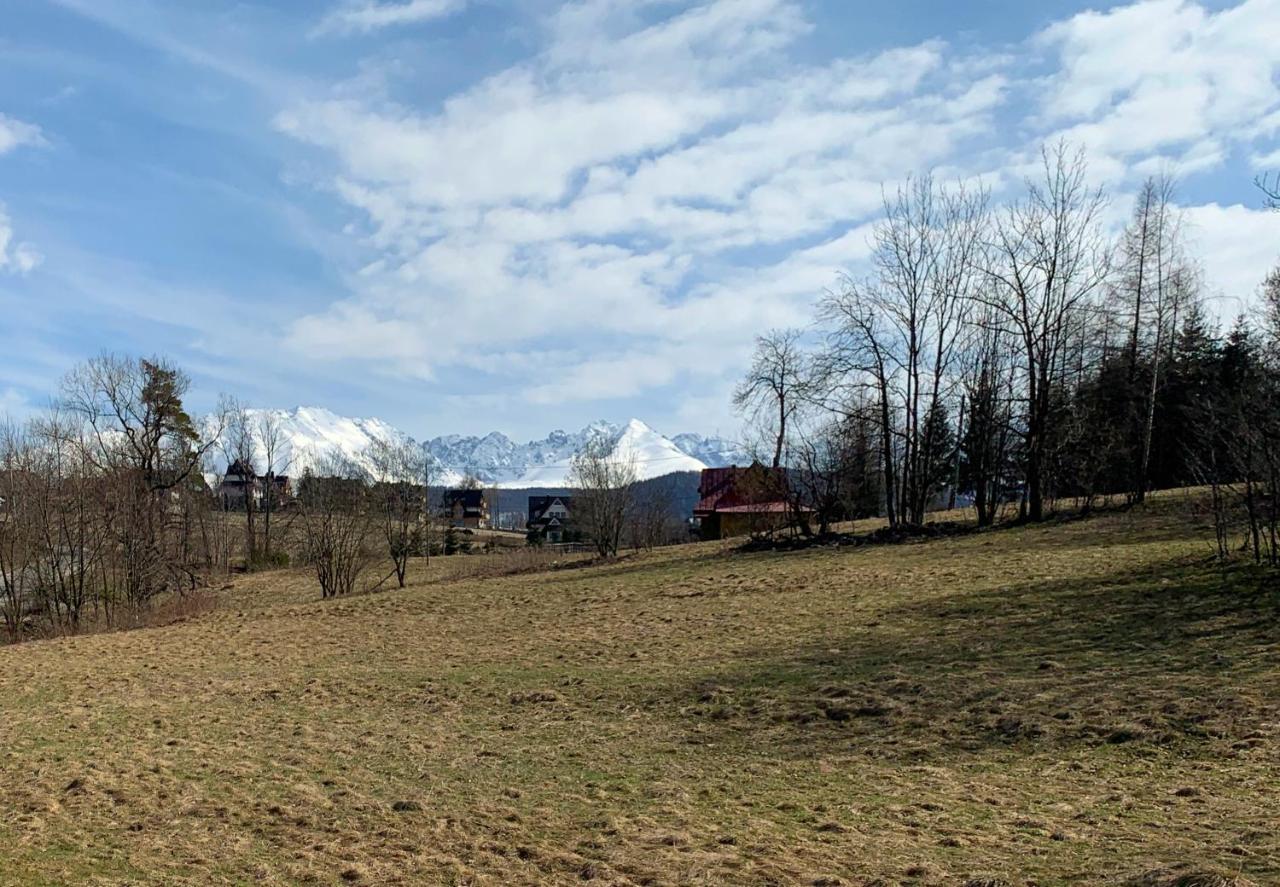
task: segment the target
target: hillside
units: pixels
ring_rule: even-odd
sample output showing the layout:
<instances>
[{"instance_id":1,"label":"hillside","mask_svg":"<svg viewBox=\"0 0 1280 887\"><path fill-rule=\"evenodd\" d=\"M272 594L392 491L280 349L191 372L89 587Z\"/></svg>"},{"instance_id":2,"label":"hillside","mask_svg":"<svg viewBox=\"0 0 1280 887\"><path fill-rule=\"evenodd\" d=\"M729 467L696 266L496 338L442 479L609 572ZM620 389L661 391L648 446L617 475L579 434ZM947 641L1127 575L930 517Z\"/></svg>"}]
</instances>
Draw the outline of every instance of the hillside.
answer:
<instances>
[{"instance_id":1,"label":"hillside","mask_svg":"<svg viewBox=\"0 0 1280 887\"><path fill-rule=\"evenodd\" d=\"M966 884L1172 884L1175 872L1220 871L1265 885L1280 882L1280 837L1274 827L1275 774L1280 763L1280 639L1275 586L1246 567L1221 572L1209 562L1211 530L1175 496L1137 512L904 545L742 555L713 542L625 558L616 564L486 579L458 577L459 558L414 565L412 588L321 603L306 573L263 574L240 580L215 612L164 628L0 648L0 809L0 884L201 884Z\"/></svg>"}]
</instances>

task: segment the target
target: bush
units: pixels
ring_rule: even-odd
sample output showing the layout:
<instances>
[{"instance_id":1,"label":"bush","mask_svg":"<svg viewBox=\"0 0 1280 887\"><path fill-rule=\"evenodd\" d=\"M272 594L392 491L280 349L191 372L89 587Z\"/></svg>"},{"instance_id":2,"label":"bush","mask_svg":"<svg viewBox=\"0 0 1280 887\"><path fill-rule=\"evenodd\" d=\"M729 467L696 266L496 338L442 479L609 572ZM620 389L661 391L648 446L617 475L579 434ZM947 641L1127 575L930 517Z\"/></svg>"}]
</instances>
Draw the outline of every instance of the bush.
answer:
<instances>
[{"instance_id":1,"label":"bush","mask_svg":"<svg viewBox=\"0 0 1280 887\"><path fill-rule=\"evenodd\" d=\"M248 560L247 569L251 572L267 571L277 569L284 569L290 566L291 560L287 551L276 550L268 554L262 551L255 551Z\"/></svg>"}]
</instances>

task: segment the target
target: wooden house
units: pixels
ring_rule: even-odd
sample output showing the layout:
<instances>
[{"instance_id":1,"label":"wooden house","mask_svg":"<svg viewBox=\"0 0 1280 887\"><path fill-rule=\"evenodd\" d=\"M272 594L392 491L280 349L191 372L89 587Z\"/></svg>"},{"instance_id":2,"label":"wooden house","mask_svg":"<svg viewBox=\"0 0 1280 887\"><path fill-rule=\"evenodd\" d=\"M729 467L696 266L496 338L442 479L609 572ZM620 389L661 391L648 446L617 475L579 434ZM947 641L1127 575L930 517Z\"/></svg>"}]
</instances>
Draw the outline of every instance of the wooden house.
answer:
<instances>
[{"instance_id":1,"label":"wooden house","mask_svg":"<svg viewBox=\"0 0 1280 887\"><path fill-rule=\"evenodd\" d=\"M530 496L528 500L528 509L527 530L540 534L547 542L556 543L567 541L572 531L572 496Z\"/></svg>"},{"instance_id":2,"label":"wooden house","mask_svg":"<svg viewBox=\"0 0 1280 887\"><path fill-rule=\"evenodd\" d=\"M445 514L448 523L451 527L473 529L486 529L490 527L489 498L482 489L460 489L447 491L445 497Z\"/></svg>"},{"instance_id":3,"label":"wooden house","mask_svg":"<svg viewBox=\"0 0 1280 887\"><path fill-rule=\"evenodd\" d=\"M693 512L703 539L721 539L744 535L771 532L790 526L795 522L795 505L789 497L786 471L782 468L768 468L756 462L747 467L708 468L702 471L699 489L699 500Z\"/></svg>"}]
</instances>

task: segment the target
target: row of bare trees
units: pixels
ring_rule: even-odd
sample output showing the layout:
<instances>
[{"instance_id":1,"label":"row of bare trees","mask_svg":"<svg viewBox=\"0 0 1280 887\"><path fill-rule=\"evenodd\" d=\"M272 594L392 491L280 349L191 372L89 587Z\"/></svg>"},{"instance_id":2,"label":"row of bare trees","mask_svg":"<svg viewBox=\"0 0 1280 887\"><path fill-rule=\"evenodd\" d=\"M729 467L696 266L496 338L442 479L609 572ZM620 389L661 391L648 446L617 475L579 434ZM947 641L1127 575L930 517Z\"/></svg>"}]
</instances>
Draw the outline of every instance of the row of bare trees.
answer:
<instances>
[{"instance_id":1,"label":"row of bare trees","mask_svg":"<svg viewBox=\"0 0 1280 887\"><path fill-rule=\"evenodd\" d=\"M212 441L201 436L181 403L189 384L186 374L164 361L103 356L83 364L66 377L59 400L49 412L20 427L8 422L0 431L0 604L6 636L13 641L34 634L79 631L88 620L108 625L133 618L163 594L181 595L202 586L211 572L228 567L227 527L211 513L200 467Z\"/></svg>"},{"instance_id":2,"label":"row of bare trees","mask_svg":"<svg viewBox=\"0 0 1280 887\"><path fill-rule=\"evenodd\" d=\"M674 490L680 481L670 477L641 482L635 455L625 449L617 450L612 440L599 438L589 442L572 457L568 482L571 489L573 505L570 519L574 536L590 544L598 557L615 558L624 542L634 549L649 549L688 540L687 528L676 512Z\"/></svg>"},{"instance_id":3,"label":"row of bare trees","mask_svg":"<svg viewBox=\"0 0 1280 887\"><path fill-rule=\"evenodd\" d=\"M389 560L393 569L378 585L393 579L404 588L411 556L431 553L426 453L409 441L387 441L373 448L367 471L337 455L321 454L301 479L287 507L275 476L287 469L288 450L277 414L249 410L225 398L216 414L198 425L184 409L189 377L166 360L101 356L88 361L69 373L52 408L24 424L0 423L0 619L8 641L132 623L144 617L158 598L184 598L241 565L249 569L293 558L314 568L324 597L350 593L373 562ZM245 478L245 489L232 512L209 485L215 453ZM273 529L273 516L288 514L287 535Z\"/></svg>"},{"instance_id":4,"label":"row of bare trees","mask_svg":"<svg viewBox=\"0 0 1280 887\"><path fill-rule=\"evenodd\" d=\"M788 469L802 524L812 512L823 532L835 518L882 513L892 526L919 526L929 510L962 501L974 505L980 525L992 524L1005 506L1029 520L1042 520L1063 498L1089 505L1101 494L1121 494L1139 503L1151 488L1201 480L1248 486L1267 476L1277 452L1269 435L1275 414L1270 381L1247 384L1226 378L1245 341L1256 342L1248 359L1258 381L1275 377L1274 347L1280 328L1245 318L1225 341L1205 326L1202 273L1191 254L1172 179L1154 176L1139 189L1129 222L1117 238L1106 230L1109 196L1090 181L1085 155L1064 142L1044 149L1039 168L1018 195L997 207L986 188L916 177L885 197L883 214L872 235L870 273L863 278L846 277L822 299L813 329L775 331L760 337L752 366L736 392L735 404L759 431L762 457ZM1233 411L1223 411L1231 396L1189 405L1176 402L1191 370L1189 328L1212 340L1212 387L1215 393L1250 391ZM1276 487L1266 480L1264 493L1244 493L1246 502L1262 502ZM1253 550L1268 545L1261 529Z\"/></svg>"}]
</instances>

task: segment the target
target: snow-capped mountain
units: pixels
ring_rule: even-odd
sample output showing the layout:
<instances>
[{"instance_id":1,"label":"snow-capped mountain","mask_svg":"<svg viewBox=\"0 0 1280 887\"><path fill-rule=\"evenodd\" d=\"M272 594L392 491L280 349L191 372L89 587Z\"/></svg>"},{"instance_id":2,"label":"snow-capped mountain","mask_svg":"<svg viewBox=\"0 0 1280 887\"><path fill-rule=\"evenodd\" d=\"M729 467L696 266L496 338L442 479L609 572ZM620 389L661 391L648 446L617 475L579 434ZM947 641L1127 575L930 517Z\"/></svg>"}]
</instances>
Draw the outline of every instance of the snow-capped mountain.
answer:
<instances>
[{"instance_id":1,"label":"snow-capped mountain","mask_svg":"<svg viewBox=\"0 0 1280 887\"><path fill-rule=\"evenodd\" d=\"M566 453L556 451L557 458L539 465L526 464L524 472L514 479L498 476L491 478L503 487L557 487L565 485L570 472L572 456L585 444L595 439L604 438L610 442L612 455L620 460L633 462L639 479L649 479L677 472L699 471L709 466L679 449L673 441L661 435L639 420L633 419L620 428L604 423L595 423L573 437L555 431L550 439L572 441L576 444ZM553 451L535 451L531 455L550 455Z\"/></svg>"},{"instance_id":2,"label":"snow-capped mountain","mask_svg":"<svg viewBox=\"0 0 1280 887\"><path fill-rule=\"evenodd\" d=\"M314 468L323 458L331 454L339 454L369 472L374 471L369 452L376 441L392 442L410 439L406 434L378 419L345 418L319 407L299 407L293 411L252 409L247 411L250 427L254 431L254 456L256 471L267 471L265 450L256 431L263 416L268 415L275 420L279 430L280 444L273 468L278 473L302 474L308 467ZM227 436L225 431L222 438L210 451L211 468L218 474L225 472L228 463ZM212 418L205 420L205 428L210 429Z\"/></svg>"},{"instance_id":3,"label":"snow-capped mountain","mask_svg":"<svg viewBox=\"0 0 1280 887\"><path fill-rule=\"evenodd\" d=\"M557 429L543 439L519 444L498 431L480 437L451 435L434 438L421 444L432 466L432 482L444 486L456 484L469 474L485 483L505 488L558 487L566 486L572 457L591 441L606 440L616 457L633 461L641 479L746 461L744 454L729 441L685 433L668 438L636 418L621 426L600 420L573 434ZM283 441L276 468L296 475L315 465L327 454L335 451L371 472L370 449L376 441L412 440L408 435L380 420L345 418L319 407L300 407L295 410L250 410L251 422L256 423L260 414L269 413L278 423ZM223 447L214 447L211 469L219 473L225 470L227 458ZM259 471L266 470L260 445L255 454Z\"/></svg>"},{"instance_id":4,"label":"snow-capped mountain","mask_svg":"<svg viewBox=\"0 0 1280 887\"><path fill-rule=\"evenodd\" d=\"M705 437L690 433L681 433L671 438L671 442L682 452L704 463L709 467L723 467L736 464L745 465L751 462L752 458L743 445L717 436Z\"/></svg>"}]
</instances>

